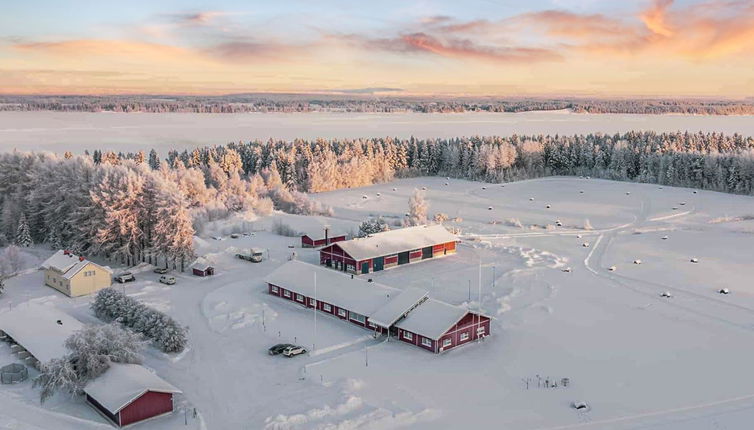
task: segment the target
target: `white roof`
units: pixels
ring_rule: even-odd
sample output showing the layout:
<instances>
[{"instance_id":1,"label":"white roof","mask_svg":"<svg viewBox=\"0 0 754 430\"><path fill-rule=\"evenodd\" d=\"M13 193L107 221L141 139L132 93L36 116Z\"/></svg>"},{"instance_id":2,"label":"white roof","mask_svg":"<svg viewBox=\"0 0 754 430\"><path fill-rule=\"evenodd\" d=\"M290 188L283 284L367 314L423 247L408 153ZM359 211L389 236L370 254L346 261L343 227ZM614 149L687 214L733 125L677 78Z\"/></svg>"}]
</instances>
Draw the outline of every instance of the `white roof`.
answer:
<instances>
[{"instance_id":1,"label":"white roof","mask_svg":"<svg viewBox=\"0 0 754 430\"><path fill-rule=\"evenodd\" d=\"M436 300L432 299L428 299L413 310L402 320L396 324L396 327L434 340L438 339L469 312L467 309Z\"/></svg>"},{"instance_id":2,"label":"white roof","mask_svg":"<svg viewBox=\"0 0 754 430\"><path fill-rule=\"evenodd\" d=\"M353 258L357 260L361 260L418 249L438 244L457 241L457 237L446 230L443 226L439 225L424 225L376 233L364 238L355 238L351 240L338 242L336 244Z\"/></svg>"},{"instance_id":3,"label":"white roof","mask_svg":"<svg viewBox=\"0 0 754 430\"><path fill-rule=\"evenodd\" d=\"M111 363L110 367L104 374L87 384L84 391L114 415L148 391L166 393L182 393L177 388L162 379L141 365L131 364Z\"/></svg>"},{"instance_id":4,"label":"white roof","mask_svg":"<svg viewBox=\"0 0 754 430\"><path fill-rule=\"evenodd\" d=\"M400 290L377 283L367 281L362 278L346 275L332 269L292 260L279 267L265 278L265 281L280 287L327 303L367 316L371 315L384 305L391 301L391 297L395 297L400 294ZM317 282L316 295L314 285L314 279L315 273Z\"/></svg>"},{"instance_id":5,"label":"white roof","mask_svg":"<svg viewBox=\"0 0 754 430\"><path fill-rule=\"evenodd\" d=\"M46 363L52 359L62 357L69 352L64 344L67 338L80 329L84 328L83 324L74 318L51 306L26 303L17 306L11 310L0 314L0 329L11 337L34 356L39 362Z\"/></svg>"},{"instance_id":6,"label":"white roof","mask_svg":"<svg viewBox=\"0 0 754 430\"><path fill-rule=\"evenodd\" d=\"M61 273L62 273L64 278L69 279L78 273L82 269L90 263L95 264L89 260L83 259L72 253L63 250L59 250L44 262L41 266L42 269L52 269ZM113 273L108 267L96 265L109 273Z\"/></svg>"},{"instance_id":7,"label":"white roof","mask_svg":"<svg viewBox=\"0 0 754 430\"><path fill-rule=\"evenodd\" d=\"M413 308L419 304L428 297L428 291L419 288L409 287L396 296L388 303L369 316L369 321L382 327L389 328Z\"/></svg>"},{"instance_id":8,"label":"white roof","mask_svg":"<svg viewBox=\"0 0 754 430\"><path fill-rule=\"evenodd\" d=\"M193 269L197 269L201 271L205 271L209 268L214 266L214 264L206 258L204 257L200 257L195 260L195 261L190 267Z\"/></svg>"}]
</instances>

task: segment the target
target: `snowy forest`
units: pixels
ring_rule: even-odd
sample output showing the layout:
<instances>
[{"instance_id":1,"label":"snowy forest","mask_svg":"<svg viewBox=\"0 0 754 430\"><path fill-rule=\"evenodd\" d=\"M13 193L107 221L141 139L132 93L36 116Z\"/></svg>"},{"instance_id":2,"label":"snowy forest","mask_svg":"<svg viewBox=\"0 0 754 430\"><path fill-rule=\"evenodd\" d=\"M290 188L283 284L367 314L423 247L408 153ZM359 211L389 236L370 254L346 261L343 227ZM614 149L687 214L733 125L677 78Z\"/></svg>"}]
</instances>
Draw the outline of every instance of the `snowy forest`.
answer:
<instances>
[{"instance_id":1,"label":"snowy forest","mask_svg":"<svg viewBox=\"0 0 754 430\"><path fill-rule=\"evenodd\" d=\"M99 255L129 264L145 261L183 266L194 255L192 237L207 222L242 212L265 215L275 209L298 214L331 214L331 209L309 199L305 193L364 186L401 177L438 175L493 182L511 181L554 175L576 175L689 187L741 194L754 194L754 138L714 133L673 133L631 132L613 135L479 137L448 139L413 139L306 140L235 143L180 152L171 150L163 159L156 151L123 154L96 150L82 155L14 152L0 155L0 246L12 243L22 247L43 242L56 249L66 248L82 255Z\"/></svg>"},{"instance_id":2,"label":"snowy forest","mask_svg":"<svg viewBox=\"0 0 754 430\"><path fill-rule=\"evenodd\" d=\"M462 97L446 98L391 95L387 96L373 96L370 92L386 94L401 91L395 88L370 88L368 93L296 94L234 94L213 96L117 95L101 96L55 95L0 95L0 111L37 111L41 110L75 112L151 112L155 113L176 112L209 113L280 112L408 112L431 113L485 112L519 112L569 109L578 113L594 113L664 114L671 113L702 115L737 115L754 114L754 100L669 99L523 98Z\"/></svg>"}]
</instances>

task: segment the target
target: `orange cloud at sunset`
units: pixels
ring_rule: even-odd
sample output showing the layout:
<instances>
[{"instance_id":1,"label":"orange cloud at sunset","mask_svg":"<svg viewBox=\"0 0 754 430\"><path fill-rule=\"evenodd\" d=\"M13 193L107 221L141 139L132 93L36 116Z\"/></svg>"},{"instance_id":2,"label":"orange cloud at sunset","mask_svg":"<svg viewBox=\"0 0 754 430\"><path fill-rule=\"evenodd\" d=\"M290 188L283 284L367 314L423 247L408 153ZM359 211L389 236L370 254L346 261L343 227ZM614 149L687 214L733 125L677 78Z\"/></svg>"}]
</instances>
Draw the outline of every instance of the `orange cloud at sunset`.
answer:
<instances>
[{"instance_id":1,"label":"orange cloud at sunset","mask_svg":"<svg viewBox=\"0 0 754 430\"><path fill-rule=\"evenodd\" d=\"M324 28L314 24L285 28L285 22L249 24L253 13L218 11L166 13L106 37L76 38L7 36L0 41L0 93L126 93L144 92L210 94L257 91L312 92L346 88L382 87L401 88L410 94L493 95L532 94L679 95L751 96L754 90L754 4L741 0L713 0L681 6L670 0L654 0L628 14L542 9L494 19L483 17L464 19L444 14L432 14L370 29L350 28L341 32L337 25Z\"/></svg>"}]
</instances>

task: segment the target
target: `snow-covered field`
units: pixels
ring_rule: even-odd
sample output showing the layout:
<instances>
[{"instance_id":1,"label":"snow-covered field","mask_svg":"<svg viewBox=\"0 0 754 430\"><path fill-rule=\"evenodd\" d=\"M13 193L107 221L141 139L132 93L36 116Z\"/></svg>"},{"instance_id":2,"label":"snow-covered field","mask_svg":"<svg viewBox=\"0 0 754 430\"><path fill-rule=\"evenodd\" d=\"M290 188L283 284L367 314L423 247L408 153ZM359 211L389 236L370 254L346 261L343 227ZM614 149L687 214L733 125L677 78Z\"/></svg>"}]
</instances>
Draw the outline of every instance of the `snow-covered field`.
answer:
<instances>
[{"instance_id":1,"label":"snow-covered field","mask_svg":"<svg viewBox=\"0 0 754 430\"><path fill-rule=\"evenodd\" d=\"M124 286L127 293L166 312L190 328L190 349L179 356L167 356L150 348L145 364L184 392L178 414L141 425L143 429L184 428L184 410L200 412L196 420L188 413L188 428L228 429L479 428L530 429L647 429L658 430L747 429L754 418L754 386L750 378L754 344L754 198L653 185L573 178L549 178L500 185L438 178L415 178L362 188L321 193L312 197L335 208L332 227L342 223L348 231L367 216L383 215L390 223L402 217L414 188L426 187L431 213L444 212L454 219L445 226L460 228L462 240L457 256L389 270L369 276L397 288L420 286L430 290L433 298L477 308L494 317L491 338L436 356L406 344L372 339L365 330L319 314L315 334L312 311L267 295L262 279L295 252L298 259L315 262L317 251L300 249L297 239L270 234L273 218L253 220L251 236L213 240L209 230L195 240L199 253L215 262L218 275L205 279L179 273L176 286L163 286L149 268L136 274L137 282ZM0 386L0 428L26 429L49 428L108 428L104 421L79 400L57 396L40 408L30 382L15 386ZM91 298L69 299L42 285L42 274L33 270L7 281L6 293L0 297L0 313L29 301L50 303L86 322L97 323L87 306ZM291 359L267 356L266 348L281 341L301 343L313 352ZM252 246L269 250L269 260L257 265L233 258L238 250ZM284 223L308 229L312 221L285 215ZM12 361L8 347L0 344L0 365ZM570 405L577 400L589 403L588 412L577 412ZM34 248L29 262L52 252ZM557 382L558 388L544 388L545 380ZM729 288L730 295L718 294L720 288Z\"/></svg>"},{"instance_id":2,"label":"snow-covered field","mask_svg":"<svg viewBox=\"0 0 754 430\"><path fill-rule=\"evenodd\" d=\"M275 139L358 138L369 136L409 138L452 138L464 136L555 134L566 135L596 133L614 133L643 130L661 132L691 131L720 132L754 137L754 123L751 116L646 115L638 114L576 114L565 111L497 113L470 112L453 114L393 113L244 113L239 114L143 113L29 112L0 112L0 150L47 150L57 152L72 151L78 153L92 149L132 152L154 148L163 153L173 149L183 149L242 141Z\"/></svg>"}]
</instances>

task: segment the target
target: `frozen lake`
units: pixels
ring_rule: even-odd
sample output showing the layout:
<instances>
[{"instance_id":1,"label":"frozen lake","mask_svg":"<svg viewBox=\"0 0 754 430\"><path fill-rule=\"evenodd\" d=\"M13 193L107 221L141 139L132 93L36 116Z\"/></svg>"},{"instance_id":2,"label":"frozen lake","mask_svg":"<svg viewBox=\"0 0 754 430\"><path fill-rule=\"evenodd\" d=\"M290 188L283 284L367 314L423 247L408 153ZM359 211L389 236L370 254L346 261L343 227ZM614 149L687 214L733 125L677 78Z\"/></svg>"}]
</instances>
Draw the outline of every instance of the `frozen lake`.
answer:
<instances>
[{"instance_id":1,"label":"frozen lake","mask_svg":"<svg viewBox=\"0 0 754 430\"><path fill-rule=\"evenodd\" d=\"M637 115L621 114L577 114L561 111L551 112L432 114L410 113L379 114L375 113L253 113L236 114L150 113L74 113L52 112L0 112L0 151L40 149L61 152L68 150L81 153L85 149L103 149L121 151L132 151L151 148L180 149L239 141L275 139L316 138L400 137L439 138L480 135L613 133L634 130L651 130L659 132L692 131L735 133L754 136L754 116Z\"/></svg>"}]
</instances>

